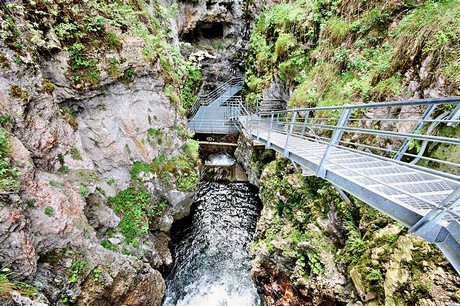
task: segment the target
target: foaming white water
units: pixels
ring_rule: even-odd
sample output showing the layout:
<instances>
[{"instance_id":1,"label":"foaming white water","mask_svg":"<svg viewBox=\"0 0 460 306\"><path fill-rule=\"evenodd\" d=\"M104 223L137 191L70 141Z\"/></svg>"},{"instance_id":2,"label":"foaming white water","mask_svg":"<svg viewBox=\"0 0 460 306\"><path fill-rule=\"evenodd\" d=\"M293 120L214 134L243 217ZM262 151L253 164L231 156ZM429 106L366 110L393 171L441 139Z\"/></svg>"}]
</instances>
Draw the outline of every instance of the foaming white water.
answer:
<instances>
[{"instance_id":1,"label":"foaming white water","mask_svg":"<svg viewBox=\"0 0 460 306\"><path fill-rule=\"evenodd\" d=\"M170 275L166 278L167 288L163 306L259 306L261 302L250 276L251 262L249 247L254 233L259 212L258 200L255 195L255 191L249 184L239 183L225 184L217 183L203 182L191 208L192 212L190 216L173 225L172 238L175 245L173 252L175 262Z\"/></svg>"},{"instance_id":2,"label":"foaming white water","mask_svg":"<svg viewBox=\"0 0 460 306\"><path fill-rule=\"evenodd\" d=\"M209 276L205 276L184 288L185 296L176 302L175 306L243 306L256 306L260 305L260 301L257 295L256 290L251 283L241 284L241 278L233 277L229 275L225 275L220 281L212 280ZM172 305L171 300L167 298L163 305Z\"/></svg>"},{"instance_id":3,"label":"foaming white water","mask_svg":"<svg viewBox=\"0 0 460 306\"><path fill-rule=\"evenodd\" d=\"M227 154L214 154L216 155L211 155L205 162L206 165L215 165L230 166L236 163L235 159L231 156Z\"/></svg>"}]
</instances>

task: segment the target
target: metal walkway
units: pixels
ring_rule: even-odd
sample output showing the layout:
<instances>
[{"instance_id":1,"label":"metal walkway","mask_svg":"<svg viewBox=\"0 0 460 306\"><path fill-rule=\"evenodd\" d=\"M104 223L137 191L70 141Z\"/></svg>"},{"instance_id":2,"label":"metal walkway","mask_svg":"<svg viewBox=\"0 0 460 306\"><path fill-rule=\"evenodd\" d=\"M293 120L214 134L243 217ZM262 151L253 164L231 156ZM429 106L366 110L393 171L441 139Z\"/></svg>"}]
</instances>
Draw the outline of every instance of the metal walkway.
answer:
<instances>
[{"instance_id":1,"label":"metal walkway","mask_svg":"<svg viewBox=\"0 0 460 306\"><path fill-rule=\"evenodd\" d=\"M241 88L241 79L229 81L199 103L195 114L188 126L197 133L211 133L220 134L237 132L241 128L251 137L282 154L300 167L305 175L314 175L330 181L347 201L345 191L408 227L410 231L437 245L460 274L460 97L403 101L336 107L308 108L250 114L241 99L235 95Z\"/></svg>"},{"instance_id":2,"label":"metal walkway","mask_svg":"<svg viewBox=\"0 0 460 306\"><path fill-rule=\"evenodd\" d=\"M239 133L239 129L229 118L229 113L239 109L237 106L239 103L235 104L235 95L241 91L242 87L242 78L232 78L232 79L223 84L207 95L200 96L194 104L191 113L193 116L188 125L189 129L196 133L205 134L228 134Z\"/></svg>"},{"instance_id":3,"label":"metal walkway","mask_svg":"<svg viewBox=\"0 0 460 306\"><path fill-rule=\"evenodd\" d=\"M455 268L460 274L460 141L459 137L460 97L411 101L379 103L353 106L299 109L248 115L239 117L239 123L249 135L285 156L301 167L305 175L316 175L333 183L340 191L344 190L387 215L407 226L411 232L437 244ZM449 156L448 160L441 158L436 149L443 151L443 156ZM426 151L433 152L432 157L423 156ZM438 133L454 136L437 136Z\"/></svg>"}]
</instances>

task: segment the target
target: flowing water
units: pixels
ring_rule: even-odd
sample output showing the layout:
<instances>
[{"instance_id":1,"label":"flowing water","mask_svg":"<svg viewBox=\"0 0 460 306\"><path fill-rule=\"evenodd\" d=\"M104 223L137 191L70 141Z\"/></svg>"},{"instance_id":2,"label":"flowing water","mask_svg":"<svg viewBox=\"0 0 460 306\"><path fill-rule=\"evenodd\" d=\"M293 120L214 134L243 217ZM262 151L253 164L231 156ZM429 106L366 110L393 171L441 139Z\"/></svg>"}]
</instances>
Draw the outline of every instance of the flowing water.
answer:
<instances>
[{"instance_id":1,"label":"flowing water","mask_svg":"<svg viewBox=\"0 0 460 306\"><path fill-rule=\"evenodd\" d=\"M172 238L174 245L173 254L176 262L170 274L167 278L167 288L164 306L256 306L261 304L255 287L250 277L250 261L249 250L260 209L260 204L254 189L250 184L242 183L235 183L225 184L210 182L203 182L192 209L190 216L174 224L172 231Z\"/></svg>"},{"instance_id":2,"label":"flowing water","mask_svg":"<svg viewBox=\"0 0 460 306\"><path fill-rule=\"evenodd\" d=\"M225 154L218 154L210 155L206 161L205 159L205 165L225 166L229 166L235 164L236 162L235 158L229 155L224 153Z\"/></svg>"}]
</instances>

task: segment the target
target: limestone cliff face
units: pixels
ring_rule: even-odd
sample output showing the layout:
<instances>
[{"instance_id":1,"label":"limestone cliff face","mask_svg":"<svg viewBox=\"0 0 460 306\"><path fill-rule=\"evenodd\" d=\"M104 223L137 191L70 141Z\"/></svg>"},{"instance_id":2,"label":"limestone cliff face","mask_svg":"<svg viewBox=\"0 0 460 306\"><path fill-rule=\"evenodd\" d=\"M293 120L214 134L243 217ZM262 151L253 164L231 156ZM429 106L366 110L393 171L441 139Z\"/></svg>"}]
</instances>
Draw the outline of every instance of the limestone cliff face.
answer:
<instances>
[{"instance_id":1,"label":"limestone cliff face","mask_svg":"<svg viewBox=\"0 0 460 306\"><path fill-rule=\"evenodd\" d=\"M244 67L243 61L245 48L247 44L247 28L244 14L245 10L245 2L240 0L236 1L222 0L215 1L203 0L196 1L179 1L179 17L177 20L177 28L182 42L181 47L182 53L188 58L197 63L200 67L203 74L203 90L208 91L214 89L219 83L224 82L233 76L242 74Z\"/></svg>"},{"instance_id":2,"label":"limestone cliff face","mask_svg":"<svg viewBox=\"0 0 460 306\"><path fill-rule=\"evenodd\" d=\"M171 214L167 214L158 232L147 237L151 244L123 252L139 257L129 256L104 248L100 242L109 237L105 234L119 225L120 219L107 204L107 198L128 186L131 181L130 171L134 162L151 162L156 156L176 156L186 140L181 133L186 122L179 113L179 105L164 93L166 86L175 86L168 77L163 64L146 56L146 42L144 38L122 29L106 25L101 33L111 32L118 37L116 49L98 51L92 64L100 72L97 81L89 85L75 81L75 58L67 43L70 38L58 40L54 31L60 27L45 17L40 26L49 32L42 37L50 49L44 49L30 41L19 49L7 39L0 41L0 112L3 118L9 118L9 153L13 166L21 171L19 190L0 193L0 267L9 269L8 279L27 281L39 290L32 298L54 306L68 303L82 305L160 305L165 287L160 271L165 272L172 260L168 247L169 239L161 230L168 232L173 218L182 208L173 206L190 196L151 179L151 191L171 204ZM13 27L19 32L17 40L27 39L31 35L23 25L30 22L31 15L17 13L34 8L52 16L52 5L62 5L61 1L26 4L25 8L18 2L13 1L1 4L2 33L9 33L8 26ZM13 297L0 296L0 304L13 305L30 302L21 292ZM110 243L117 245L123 237L113 237ZM71 4L76 9L84 10L86 4Z\"/></svg>"}]
</instances>

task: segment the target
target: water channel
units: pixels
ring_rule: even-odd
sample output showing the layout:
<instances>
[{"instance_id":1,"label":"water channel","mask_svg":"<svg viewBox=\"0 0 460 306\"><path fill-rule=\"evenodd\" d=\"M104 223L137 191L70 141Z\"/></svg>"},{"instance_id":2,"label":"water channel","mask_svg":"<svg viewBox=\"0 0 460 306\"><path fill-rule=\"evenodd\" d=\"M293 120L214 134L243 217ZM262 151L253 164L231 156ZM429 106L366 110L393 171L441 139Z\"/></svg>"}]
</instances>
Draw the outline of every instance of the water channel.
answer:
<instances>
[{"instance_id":1,"label":"water channel","mask_svg":"<svg viewBox=\"0 0 460 306\"><path fill-rule=\"evenodd\" d=\"M251 261L249 250L261 207L256 188L247 183L232 183L202 182L189 216L173 225L172 233L174 264L172 271L166 280L167 290L163 306L255 306L260 305L260 300L250 276ZM227 166L235 161L231 157L217 156L210 159L212 164L220 163Z\"/></svg>"}]
</instances>

